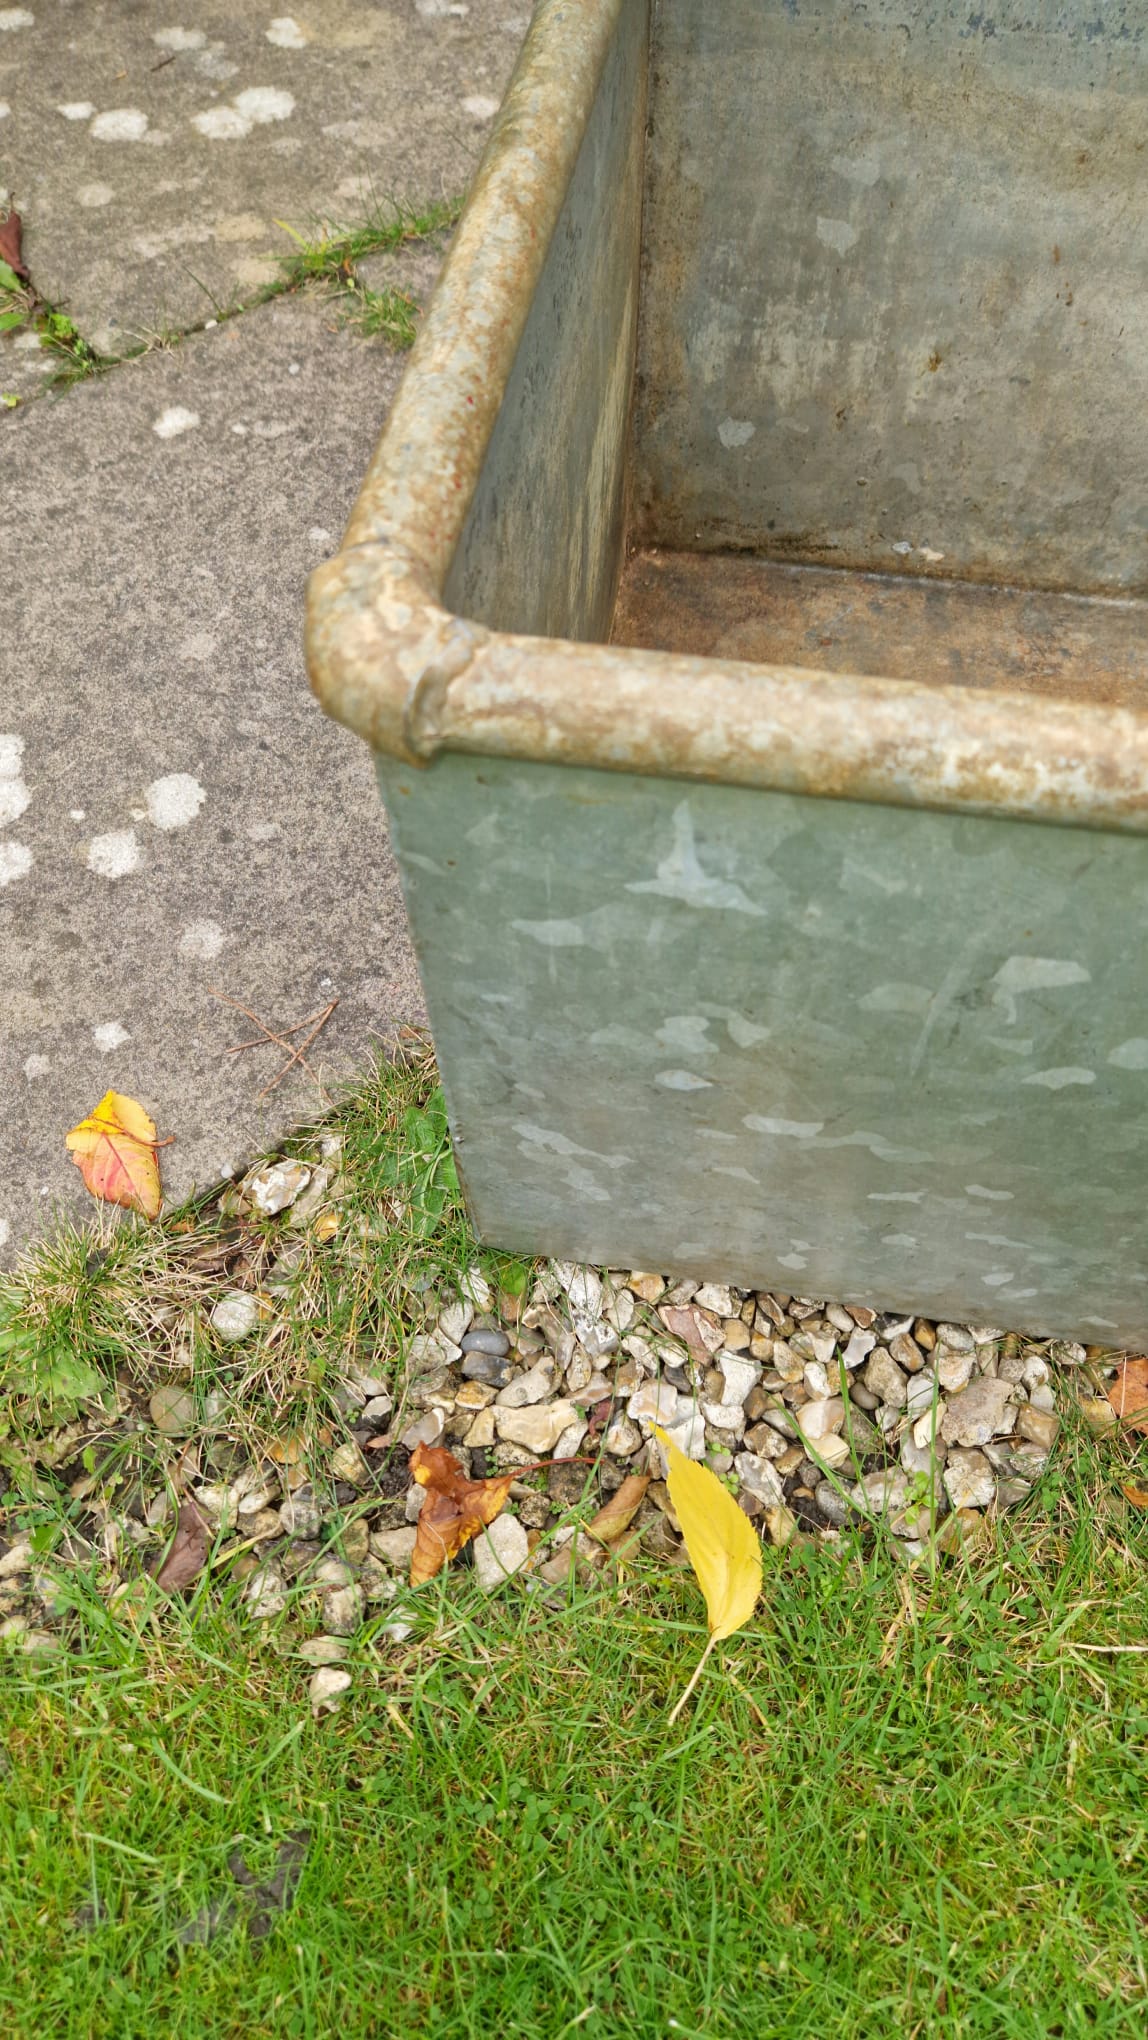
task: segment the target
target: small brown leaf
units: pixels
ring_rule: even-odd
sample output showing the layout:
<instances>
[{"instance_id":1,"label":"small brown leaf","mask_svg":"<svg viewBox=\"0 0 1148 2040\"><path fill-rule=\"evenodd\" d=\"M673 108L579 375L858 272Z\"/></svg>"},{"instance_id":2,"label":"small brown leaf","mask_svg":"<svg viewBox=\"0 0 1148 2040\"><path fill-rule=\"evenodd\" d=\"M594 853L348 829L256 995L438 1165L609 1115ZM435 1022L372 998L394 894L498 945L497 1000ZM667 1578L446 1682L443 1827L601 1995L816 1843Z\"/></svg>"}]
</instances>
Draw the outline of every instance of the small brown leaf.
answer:
<instances>
[{"instance_id":1,"label":"small brown leaf","mask_svg":"<svg viewBox=\"0 0 1148 2040\"><path fill-rule=\"evenodd\" d=\"M162 1202L155 1124L138 1101L109 1089L92 1113L67 1134L66 1143L90 1192L97 1198L141 1213L149 1219L159 1218Z\"/></svg>"},{"instance_id":2,"label":"small brown leaf","mask_svg":"<svg viewBox=\"0 0 1148 2040\"><path fill-rule=\"evenodd\" d=\"M435 1576L481 1530L489 1525L503 1509L511 1487L523 1469L515 1468L508 1473L481 1482L468 1479L459 1461L446 1448L418 1445L410 1457L410 1470L414 1479L428 1491L417 1521L416 1545L411 1559L410 1584L421 1585Z\"/></svg>"},{"instance_id":3,"label":"small brown leaf","mask_svg":"<svg viewBox=\"0 0 1148 2040\"><path fill-rule=\"evenodd\" d=\"M1148 1509L1148 1490L1130 1481L1121 1483L1121 1491L1129 1502L1137 1508Z\"/></svg>"},{"instance_id":4,"label":"small brown leaf","mask_svg":"<svg viewBox=\"0 0 1148 2040\"><path fill-rule=\"evenodd\" d=\"M198 1576L206 1564L209 1545L209 1528L192 1499L186 1497L180 1506L175 1536L166 1556L155 1572L156 1583L164 1592L173 1593L190 1585Z\"/></svg>"},{"instance_id":5,"label":"small brown leaf","mask_svg":"<svg viewBox=\"0 0 1148 2040\"><path fill-rule=\"evenodd\" d=\"M22 259L22 219L18 211L13 207L0 222L0 257L23 281L28 279L28 271Z\"/></svg>"},{"instance_id":6,"label":"small brown leaf","mask_svg":"<svg viewBox=\"0 0 1148 2040\"><path fill-rule=\"evenodd\" d=\"M629 1475L585 1528L587 1533L605 1545L611 1545L628 1530L640 1506L650 1482L650 1476Z\"/></svg>"},{"instance_id":7,"label":"small brown leaf","mask_svg":"<svg viewBox=\"0 0 1148 2040\"><path fill-rule=\"evenodd\" d=\"M1148 1434L1148 1356L1135 1356L1124 1361L1108 1389L1108 1399L1125 1429Z\"/></svg>"}]
</instances>

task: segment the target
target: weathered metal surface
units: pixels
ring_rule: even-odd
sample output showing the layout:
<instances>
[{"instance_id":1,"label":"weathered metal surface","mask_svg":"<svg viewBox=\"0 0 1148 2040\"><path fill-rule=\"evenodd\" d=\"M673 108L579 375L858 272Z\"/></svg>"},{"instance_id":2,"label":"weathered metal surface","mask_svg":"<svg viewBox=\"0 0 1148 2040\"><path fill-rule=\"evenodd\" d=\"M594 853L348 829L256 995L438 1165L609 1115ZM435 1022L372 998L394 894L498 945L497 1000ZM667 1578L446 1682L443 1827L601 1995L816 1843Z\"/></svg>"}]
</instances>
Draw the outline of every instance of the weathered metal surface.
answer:
<instances>
[{"instance_id":1,"label":"weathered metal surface","mask_svg":"<svg viewBox=\"0 0 1148 2040\"><path fill-rule=\"evenodd\" d=\"M745 554L676 553L653 549L634 553L626 564L611 628L614 644L863 675L1050 695L1064 700L1148 709L1148 604L903 576L865 575L834 569L794 566Z\"/></svg>"},{"instance_id":2,"label":"weathered metal surface","mask_svg":"<svg viewBox=\"0 0 1148 2040\"><path fill-rule=\"evenodd\" d=\"M626 405L635 319L646 0L544 0L341 554L311 578L308 652L315 691L377 751L464 1175L479 1230L502 1246L680 1267L1103 1338L1148 1339L1138 1159L1147 1129L1148 720L1139 606L947 586L903 587L749 561L677 562L679 613L656 626L668 649L602 644L622 552L622 492L636 475L646 532L697 548L786 549L872 567L952 574L1128 593L1143 587L1148 522L1134 500L1148 452L1148 361L1131 337L1142 310L1127 144L1142 80L1139 14L1117 0L1085 32L1082 0L1021 11L1005 0L966 37L948 0L910 0L899 29L893 0L656 0L637 422L627 471ZM786 212L803 183L839 269L828 284ZM1092 327L1041 300L1044 234ZM943 180L956 175L951 289L938 282ZM940 354L917 408L905 381L917 341ZM1066 132L1095 151L1066 184ZM881 198L901 210L870 258ZM835 375L850 395L843 419L823 409ZM818 194L833 176L853 198L826 212ZM787 359L800 402L782 401L774 369ZM937 172L920 138L935 121ZM1015 219L995 203L1007 173ZM986 119L979 156L969 109Z\"/></svg>"},{"instance_id":3,"label":"weathered metal surface","mask_svg":"<svg viewBox=\"0 0 1148 2040\"><path fill-rule=\"evenodd\" d=\"M311 680L326 707L381 752L423 764L449 750L813 794L826 797L1148 832L1148 714L1103 705L725 661L513 636L456 619L432 601L423 582L391 548L376 545L340 555L312 577Z\"/></svg>"},{"instance_id":4,"label":"weathered metal surface","mask_svg":"<svg viewBox=\"0 0 1148 2040\"><path fill-rule=\"evenodd\" d=\"M450 570L564 210L607 68L631 59L635 41L644 41L647 0L540 0L416 347L344 536L344 549L373 540L397 540L439 593ZM605 231L618 190L598 188L598 215L580 220L581 234ZM602 258L595 246L582 246L586 274L593 276ZM640 124L644 95L636 82L628 118ZM559 281L578 284L576 264L567 263ZM622 162L632 149L625 130L618 139ZM616 36L620 21L625 31L622 49Z\"/></svg>"},{"instance_id":5,"label":"weathered metal surface","mask_svg":"<svg viewBox=\"0 0 1148 2040\"><path fill-rule=\"evenodd\" d=\"M1137 839L672 783L661 779L445 756L426 772L379 761L463 1173L479 1232L502 1246L615 1264L678 1268L814 1294L853 1295L975 1322L1017 1324L1114 1343L1148 1340L1148 1248L1142 1219L1148 1088L1144 950L1148 926L1148 844Z\"/></svg>"},{"instance_id":6,"label":"weathered metal surface","mask_svg":"<svg viewBox=\"0 0 1148 2040\"><path fill-rule=\"evenodd\" d=\"M1142 478L1148 471L1148 268L1143 147L1148 117L1148 10L1135 0L735 0L660 0L654 18L636 492L644 541L682 548L736 545L856 567L898 571L897 543L911 544L913 570L929 570L922 548L944 553L943 574L1101 592L1148 592L1148 531Z\"/></svg>"}]
</instances>

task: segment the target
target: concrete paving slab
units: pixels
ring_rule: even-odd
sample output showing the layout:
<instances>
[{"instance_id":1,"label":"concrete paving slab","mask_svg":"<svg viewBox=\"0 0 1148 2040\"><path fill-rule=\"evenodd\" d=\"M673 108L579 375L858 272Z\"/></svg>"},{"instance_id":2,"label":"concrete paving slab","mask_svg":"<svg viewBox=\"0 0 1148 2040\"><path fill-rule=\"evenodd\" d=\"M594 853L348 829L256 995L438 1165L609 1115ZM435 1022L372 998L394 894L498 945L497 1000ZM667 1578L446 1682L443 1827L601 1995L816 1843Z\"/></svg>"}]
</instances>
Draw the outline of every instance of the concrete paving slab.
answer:
<instances>
[{"instance_id":1,"label":"concrete paving slab","mask_svg":"<svg viewBox=\"0 0 1148 2040\"><path fill-rule=\"evenodd\" d=\"M158 330L184 330L271 281L292 243L279 220L303 231L322 219L352 225L397 200L415 206L461 193L470 181L529 20L526 0L314 0L288 15L287 0L181 0L171 7L110 0L32 0L29 6L0 8L0 182L25 219L25 258L40 295L67 312L96 351L115 355Z\"/></svg>"},{"instance_id":2,"label":"concrete paving slab","mask_svg":"<svg viewBox=\"0 0 1148 2040\"><path fill-rule=\"evenodd\" d=\"M335 546L401 370L401 357L340 327L331 301L291 297L0 419L0 460L13 478L0 601L0 1260L43 1226L54 1204L89 1215L94 1209L64 1148L64 1135L110 1086L141 1098L173 1143L162 1156L169 1196L203 1185L321 1103L309 1079L295 1073L264 1101L258 1095L281 1061L275 1049L226 1053L256 1030L210 992L213 986L280 1028L340 997L312 1060L329 1082L363 1064L373 1036L422 1017L422 1001L367 749L324 718L307 689L300 646L304 577Z\"/></svg>"}]
</instances>

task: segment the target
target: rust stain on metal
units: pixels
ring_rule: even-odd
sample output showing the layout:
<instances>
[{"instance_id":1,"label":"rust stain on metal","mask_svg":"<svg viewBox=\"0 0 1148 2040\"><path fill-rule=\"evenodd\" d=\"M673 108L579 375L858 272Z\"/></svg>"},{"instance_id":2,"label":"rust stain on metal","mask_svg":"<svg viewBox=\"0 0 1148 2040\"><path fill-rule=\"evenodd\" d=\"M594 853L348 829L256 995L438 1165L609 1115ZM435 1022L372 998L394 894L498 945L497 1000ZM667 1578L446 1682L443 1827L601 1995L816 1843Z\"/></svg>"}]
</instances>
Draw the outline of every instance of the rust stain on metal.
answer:
<instances>
[{"instance_id":1,"label":"rust stain on metal","mask_svg":"<svg viewBox=\"0 0 1148 2040\"><path fill-rule=\"evenodd\" d=\"M541 0L446 267L338 555L310 577L306 644L312 683L326 710L381 752L426 765L443 749L881 803L1148 833L1148 733L1139 604L1101 604L928 584L907 595L887 578L850 576L852 612L842 615L844 577L832 569L795 584L759 560L678 563L679 614L651 650L498 632L449 613L441 597L626 0ZM752 590L769 588L769 616L754 615Z\"/></svg>"},{"instance_id":2,"label":"rust stain on metal","mask_svg":"<svg viewBox=\"0 0 1148 2040\"><path fill-rule=\"evenodd\" d=\"M1049 694L1067 700L1148 708L1148 605L1141 601L1072 596L930 578L866 574L779 562L749 554L684 553L651 549L629 557L615 611L611 641L616 645L914 681Z\"/></svg>"}]
</instances>

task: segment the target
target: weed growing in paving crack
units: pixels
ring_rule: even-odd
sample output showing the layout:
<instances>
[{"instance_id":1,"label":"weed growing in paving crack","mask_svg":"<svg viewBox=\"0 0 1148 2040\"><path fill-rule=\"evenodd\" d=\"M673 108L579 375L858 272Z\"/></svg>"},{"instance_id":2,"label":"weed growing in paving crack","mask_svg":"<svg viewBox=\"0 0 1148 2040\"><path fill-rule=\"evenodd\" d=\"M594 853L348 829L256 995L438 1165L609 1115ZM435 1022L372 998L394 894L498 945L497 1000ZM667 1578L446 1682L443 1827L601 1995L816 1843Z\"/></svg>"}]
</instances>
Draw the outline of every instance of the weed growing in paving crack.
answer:
<instances>
[{"instance_id":1,"label":"weed growing in paving crack","mask_svg":"<svg viewBox=\"0 0 1148 2040\"><path fill-rule=\"evenodd\" d=\"M379 209L358 226L320 221L305 232L278 221L295 244L295 251L281 260L279 278L237 302L218 302L205 284L201 286L212 307L212 313L184 328L169 328L141 335L135 344L114 355L98 354L66 314L48 304L6 264L0 261L0 332L34 331L59 365L36 395L63 389L156 351L171 349L210 326L223 324L279 297L316 287L338 302L347 323L365 338L380 338L401 351L413 345L420 307L412 296L401 288L369 289L356 275L356 264L373 255L395 253L411 243L434 242L454 226L463 207L462 197L419 208L400 205ZM30 400L2 392L0 402L8 409Z\"/></svg>"}]
</instances>

